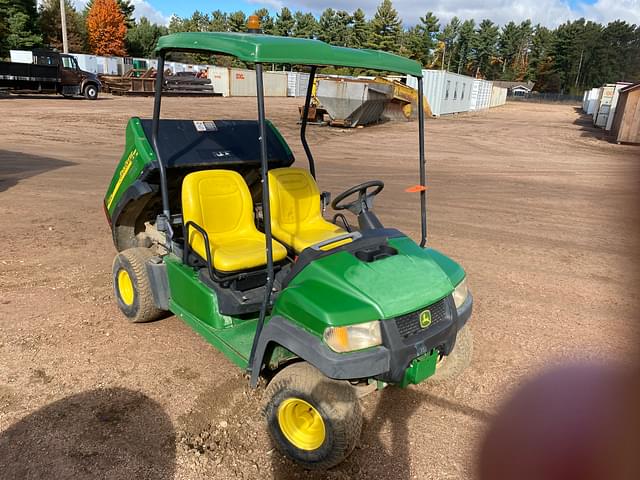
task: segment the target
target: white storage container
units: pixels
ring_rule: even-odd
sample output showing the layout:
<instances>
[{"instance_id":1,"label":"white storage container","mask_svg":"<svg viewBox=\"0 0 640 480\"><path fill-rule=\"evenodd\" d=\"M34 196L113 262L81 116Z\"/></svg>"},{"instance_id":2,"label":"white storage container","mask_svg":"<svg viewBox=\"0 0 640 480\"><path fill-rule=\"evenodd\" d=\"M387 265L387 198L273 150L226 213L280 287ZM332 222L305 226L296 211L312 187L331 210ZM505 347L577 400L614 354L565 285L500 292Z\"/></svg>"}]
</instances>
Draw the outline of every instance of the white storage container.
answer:
<instances>
[{"instance_id":1,"label":"white storage container","mask_svg":"<svg viewBox=\"0 0 640 480\"><path fill-rule=\"evenodd\" d=\"M14 50L10 50L10 54L11 62L16 63L24 63L29 64L33 63L33 53L30 51Z\"/></svg>"},{"instance_id":2,"label":"white storage container","mask_svg":"<svg viewBox=\"0 0 640 480\"><path fill-rule=\"evenodd\" d=\"M442 70L423 70L424 91L424 95L428 102L432 112L432 115L436 117L447 114L465 112L470 111L470 106L471 96L474 78L449 72ZM408 75L407 80L407 85L417 89L417 78Z\"/></svg>"},{"instance_id":3,"label":"white storage container","mask_svg":"<svg viewBox=\"0 0 640 480\"><path fill-rule=\"evenodd\" d=\"M209 66L208 71L208 78L211 80L215 94L220 94L224 97L230 96L229 72L229 68L225 67L213 66Z\"/></svg>"},{"instance_id":4,"label":"white storage container","mask_svg":"<svg viewBox=\"0 0 640 480\"><path fill-rule=\"evenodd\" d=\"M78 61L78 65L81 70L89 72L96 74L98 73L98 66L97 57L93 55L79 54L72 54L76 59Z\"/></svg>"},{"instance_id":5,"label":"white storage container","mask_svg":"<svg viewBox=\"0 0 640 480\"><path fill-rule=\"evenodd\" d=\"M490 104L490 108L504 105L506 102L507 92L507 88L492 86L492 90Z\"/></svg>"},{"instance_id":6,"label":"white storage container","mask_svg":"<svg viewBox=\"0 0 640 480\"><path fill-rule=\"evenodd\" d=\"M229 68L230 82L230 96L255 96L257 91L255 70ZM286 97L288 82L286 72L263 72L264 96L277 96Z\"/></svg>"}]
</instances>

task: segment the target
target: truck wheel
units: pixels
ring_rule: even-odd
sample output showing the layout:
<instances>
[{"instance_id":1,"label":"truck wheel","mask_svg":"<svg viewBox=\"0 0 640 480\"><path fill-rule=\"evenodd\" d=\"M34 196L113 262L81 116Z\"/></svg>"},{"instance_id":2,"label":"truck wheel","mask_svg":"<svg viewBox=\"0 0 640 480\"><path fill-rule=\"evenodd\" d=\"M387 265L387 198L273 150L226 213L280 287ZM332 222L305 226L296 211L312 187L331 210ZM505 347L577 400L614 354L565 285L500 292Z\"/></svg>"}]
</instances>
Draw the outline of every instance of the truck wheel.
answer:
<instances>
[{"instance_id":1,"label":"truck wheel","mask_svg":"<svg viewBox=\"0 0 640 480\"><path fill-rule=\"evenodd\" d=\"M97 86L93 84L89 84L85 86L84 91L84 95L87 99L92 100L96 100L98 97L99 91Z\"/></svg>"},{"instance_id":2,"label":"truck wheel","mask_svg":"<svg viewBox=\"0 0 640 480\"><path fill-rule=\"evenodd\" d=\"M467 324L458 332L454 348L450 354L439 359L436 365L436 372L430 380L433 383L441 381L444 382L454 379L463 373L470 364L473 350L473 336L471 330Z\"/></svg>"},{"instance_id":3,"label":"truck wheel","mask_svg":"<svg viewBox=\"0 0 640 480\"><path fill-rule=\"evenodd\" d=\"M305 361L286 367L276 375L268 386L266 392L267 401L264 410L270 435L278 450L305 468L318 470L327 469L343 461L353 450L360 436L362 424L362 415L360 406L355 390L348 382L329 379Z\"/></svg>"},{"instance_id":4,"label":"truck wheel","mask_svg":"<svg viewBox=\"0 0 640 480\"><path fill-rule=\"evenodd\" d=\"M155 304L152 291L145 264L150 258L154 256L150 249L144 248L130 248L118 254L115 258L113 264L113 281L115 298L120 309L129 320L134 323L140 323L152 321L159 318L163 311L157 308Z\"/></svg>"}]
</instances>

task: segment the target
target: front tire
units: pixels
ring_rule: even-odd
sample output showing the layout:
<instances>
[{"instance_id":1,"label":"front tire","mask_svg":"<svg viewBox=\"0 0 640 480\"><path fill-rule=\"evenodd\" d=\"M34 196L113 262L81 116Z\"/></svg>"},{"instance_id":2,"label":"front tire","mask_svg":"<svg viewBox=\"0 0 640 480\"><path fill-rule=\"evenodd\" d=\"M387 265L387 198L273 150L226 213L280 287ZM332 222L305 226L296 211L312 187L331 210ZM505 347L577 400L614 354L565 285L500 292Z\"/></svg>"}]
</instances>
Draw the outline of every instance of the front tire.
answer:
<instances>
[{"instance_id":1,"label":"front tire","mask_svg":"<svg viewBox=\"0 0 640 480\"><path fill-rule=\"evenodd\" d=\"M286 367L276 375L268 386L266 392L267 401L264 410L270 435L274 444L280 452L307 469L321 470L333 467L349 456L359 440L362 426L362 413L355 390L348 382L329 379L305 361Z\"/></svg>"},{"instance_id":2,"label":"front tire","mask_svg":"<svg viewBox=\"0 0 640 480\"><path fill-rule=\"evenodd\" d=\"M99 92L98 88L96 85L92 84L87 84L89 85L86 85L83 92L85 97L86 98L90 100L95 100L98 98Z\"/></svg>"},{"instance_id":3,"label":"front tire","mask_svg":"<svg viewBox=\"0 0 640 480\"><path fill-rule=\"evenodd\" d=\"M133 323L142 323L157 320L164 312L156 307L150 282L145 264L148 260L154 256L153 252L147 248L130 248L118 254L115 258L113 264L113 277L114 293L118 306L125 316Z\"/></svg>"}]
</instances>

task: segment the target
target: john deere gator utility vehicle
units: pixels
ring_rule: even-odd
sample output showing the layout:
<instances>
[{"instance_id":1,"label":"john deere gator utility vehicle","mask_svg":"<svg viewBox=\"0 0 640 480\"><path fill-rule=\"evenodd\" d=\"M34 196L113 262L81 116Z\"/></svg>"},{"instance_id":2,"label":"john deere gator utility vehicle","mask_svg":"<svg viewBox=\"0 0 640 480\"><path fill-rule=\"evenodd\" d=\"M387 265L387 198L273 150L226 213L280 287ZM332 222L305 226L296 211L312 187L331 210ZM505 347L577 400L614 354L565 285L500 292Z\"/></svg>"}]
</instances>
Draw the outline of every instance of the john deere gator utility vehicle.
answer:
<instances>
[{"instance_id":1,"label":"john deere gator utility vehicle","mask_svg":"<svg viewBox=\"0 0 640 480\"><path fill-rule=\"evenodd\" d=\"M126 131L126 147L103 202L118 253L113 264L114 295L123 314L133 322L150 322L169 310L181 318L234 364L248 373L252 388L267 381L264 411L271 437L279 450L306 468L328 468L344 460L354 448L362 429L359 389L369 391L389 384L404 387L451 373L466 362L471 340L467 324L473 304L461 266L427 245L426 184L422 71L419 63L384 52L336 47L314 40L263 35L254 24L248 33L181 33L160 37L157 47L158 69L153 118L130 118ZM369 180L337 195L330 206L337 212L332 222L322 216L329 197L318 190L314 160L304 132L316 69L327 65L353 67L412 75L419 79L417 185L413 189L421 208L421 238L418 243L398 230L384 226L373 210L373 200L384 188L382 180ZM164 63L169 51L229 55L256 65L257 120L160 119ZM276 127L266 118L263 85L263 64L292 64L311 68L300 136L309 168L295 166L293 153Z\"/></svg>"}]
</instances>

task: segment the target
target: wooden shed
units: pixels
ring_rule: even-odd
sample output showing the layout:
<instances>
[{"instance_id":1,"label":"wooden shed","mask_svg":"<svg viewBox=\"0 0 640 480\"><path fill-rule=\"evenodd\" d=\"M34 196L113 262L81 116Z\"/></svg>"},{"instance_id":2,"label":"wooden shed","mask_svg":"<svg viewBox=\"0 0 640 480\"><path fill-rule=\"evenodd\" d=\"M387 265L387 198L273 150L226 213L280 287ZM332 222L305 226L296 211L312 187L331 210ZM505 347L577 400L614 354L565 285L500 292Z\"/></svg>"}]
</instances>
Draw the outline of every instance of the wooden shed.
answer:
<instances>
[{"instance_id":1,"label":"wooden shed","mask_svg":"<svg viewBox=\"0 0 640 480\"><path fill-rule=\"evenodd\" d=\"M640 144L640 83L636 83L620 90L614 118L611 130L616 142L621 143L633 143Z\"/></svg>"}]
</instances>

